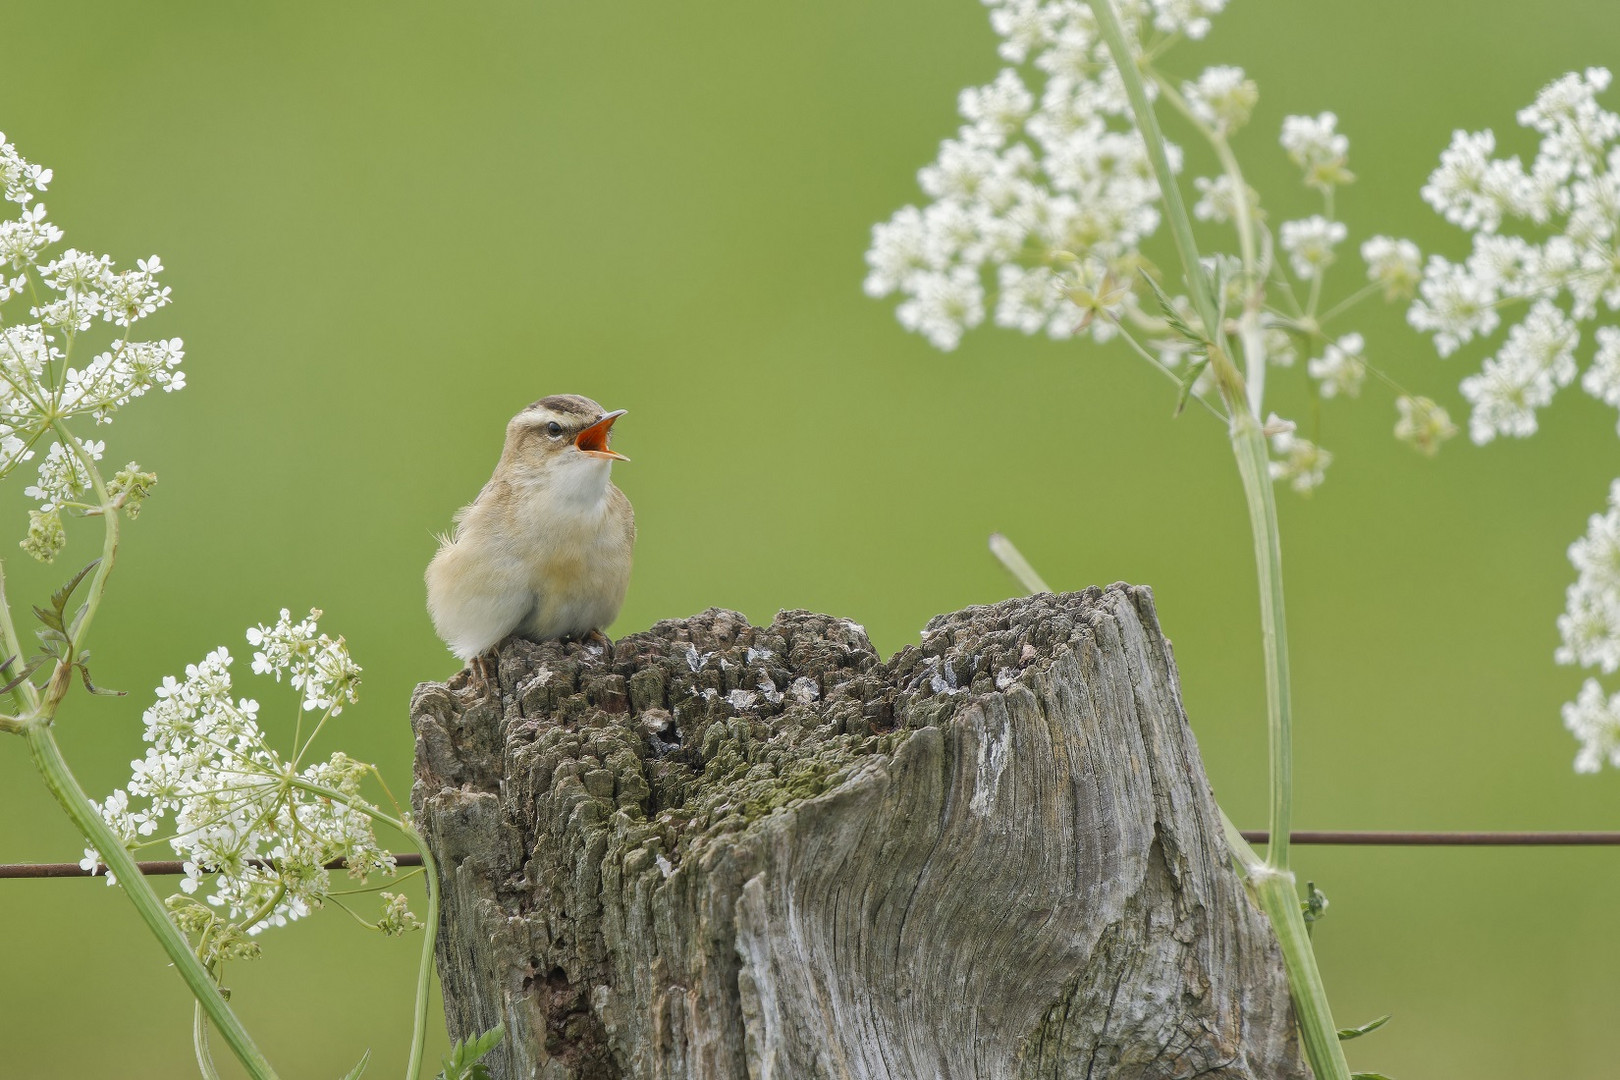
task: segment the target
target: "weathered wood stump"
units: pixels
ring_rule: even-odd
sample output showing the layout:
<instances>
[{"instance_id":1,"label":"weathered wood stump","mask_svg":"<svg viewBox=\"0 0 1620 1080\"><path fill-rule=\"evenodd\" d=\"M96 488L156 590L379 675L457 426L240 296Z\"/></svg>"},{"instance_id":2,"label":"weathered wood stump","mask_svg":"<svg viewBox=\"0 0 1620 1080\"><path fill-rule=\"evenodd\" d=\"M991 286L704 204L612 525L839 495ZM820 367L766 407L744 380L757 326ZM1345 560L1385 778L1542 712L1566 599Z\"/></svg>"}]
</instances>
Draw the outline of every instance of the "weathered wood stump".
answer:
<instances>
[{"instance_id":1,"label":"weathered wood stump","mask_svg":"<svg viewBox=\"0 0 1620 1080\"><path fill-rule=\"evenodd\" d=\"M450 1030L459 1037L505 1022L509 1035L491 1062L497 1078L684 1080L937 1080L1305 1077L1276 939L1230 867L1218 818L1148 589L1121 585L969 609L932 620L918 645L883 663L858 624L796 610L761 628L719 609L622 638L613 649L510 639L501 646L497 687L457 678L419 686L412 704L417 751L413 802L441 868L444 902L438 960Z\"/></svg>"}]
</instances>

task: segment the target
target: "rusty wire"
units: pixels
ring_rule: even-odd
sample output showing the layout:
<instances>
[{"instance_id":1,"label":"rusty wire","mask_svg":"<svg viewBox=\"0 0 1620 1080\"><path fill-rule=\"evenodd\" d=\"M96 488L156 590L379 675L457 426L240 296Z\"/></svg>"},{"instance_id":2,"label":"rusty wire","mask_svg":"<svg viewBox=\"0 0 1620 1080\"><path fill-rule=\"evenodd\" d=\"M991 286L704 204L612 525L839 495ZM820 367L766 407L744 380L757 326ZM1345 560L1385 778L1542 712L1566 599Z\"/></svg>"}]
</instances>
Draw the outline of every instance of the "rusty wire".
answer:
<instances>
[{"instance_id":1,"label":"rusty wire","mask_svg":"<svg viewBox=\"0 0 1620 1080\"><path fill-rule=\"evenodd\" d=\"M1293 844L1335 846L1534 846L1539 847L1620 846L1620 831L1296 831L1291 834ZM94 876L76 863L21 863L0 865L0 879L34 879ZM184 873L183 864L178 860L137 862L143 876L176 876ZM402 853L394 856L398 867L421 867L423 858L418 853ZM1241 830L1241 836L1250 843L1267 843L1269 835L1266 830ZM327 870L345 869L342 860L326 864ZM271 865L268 861L256 860L253 865L267 867ZM105 874L106 866L98 866L95 874Z\"/></svg>"},{"instance_id":2,"label":"rusty wire","mask_svg":"<svg viewBox=\"0 0 1620 1080\"><path fill-rule=\"evenodd\" d=\"M0 879L29 879L83 877L94 876L76 863L22 863L18 864L0 864ZM144 876L177 876L185 873L183 863L177 860L138 862L136 865ZM415 853L403 853L393 856L398 867L421 867L422 855ZM325 864L327 870L346 869L345 861L338 860ZM251 860L249 865L267 868L273 865L269 860ZM106 865L98 865L94 874L103 875L107 872Z\"/></svg>"}]
</instances>

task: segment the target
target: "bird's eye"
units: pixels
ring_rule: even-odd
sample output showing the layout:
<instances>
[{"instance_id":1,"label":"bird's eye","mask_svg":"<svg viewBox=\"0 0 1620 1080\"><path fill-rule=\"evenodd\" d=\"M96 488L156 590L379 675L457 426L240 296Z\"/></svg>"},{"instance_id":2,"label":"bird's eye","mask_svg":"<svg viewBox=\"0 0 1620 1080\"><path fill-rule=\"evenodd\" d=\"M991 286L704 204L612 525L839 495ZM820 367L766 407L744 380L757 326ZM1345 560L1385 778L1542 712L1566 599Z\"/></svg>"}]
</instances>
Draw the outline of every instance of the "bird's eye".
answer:
<instances>
[{"instance_id":1,"label":"bird's eye","mask_svg":"<svg viewBox=\"0 0 1620 1080\"><path fill-rule=\"evenodd\" d=\"M551 421L546 426L547 432L553 437L559 436L562 432L562 426L557 421Z\"/></svg>"}]
</instances>

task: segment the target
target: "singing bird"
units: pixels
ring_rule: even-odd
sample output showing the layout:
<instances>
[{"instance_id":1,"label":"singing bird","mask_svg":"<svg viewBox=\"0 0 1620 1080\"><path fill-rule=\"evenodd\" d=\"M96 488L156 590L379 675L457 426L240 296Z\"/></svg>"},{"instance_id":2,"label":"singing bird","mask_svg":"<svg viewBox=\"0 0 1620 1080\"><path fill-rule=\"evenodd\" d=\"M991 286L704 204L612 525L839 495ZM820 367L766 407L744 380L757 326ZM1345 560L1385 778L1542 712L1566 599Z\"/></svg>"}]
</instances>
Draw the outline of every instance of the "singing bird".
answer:
<instances>
[{"instance_id":1,"label":"singing bird","mask_svg":"<svg viewBox=\"0 0 1620 1080\"><path fill-rule=\"evenodd\" d=\"M428 609L437 632L457 657L470 662L513 632L538 640L597 636L615 618L626 595L636 528L630 501L610 480L612 462L630 460L608 447L612 425L626 410L606 412L594 401L576 394L544 397L519 412L507 425L504 446L493 475L473 503L456 512L454 533L444 538L426 573Z\"/></svg>"}]
</instances>

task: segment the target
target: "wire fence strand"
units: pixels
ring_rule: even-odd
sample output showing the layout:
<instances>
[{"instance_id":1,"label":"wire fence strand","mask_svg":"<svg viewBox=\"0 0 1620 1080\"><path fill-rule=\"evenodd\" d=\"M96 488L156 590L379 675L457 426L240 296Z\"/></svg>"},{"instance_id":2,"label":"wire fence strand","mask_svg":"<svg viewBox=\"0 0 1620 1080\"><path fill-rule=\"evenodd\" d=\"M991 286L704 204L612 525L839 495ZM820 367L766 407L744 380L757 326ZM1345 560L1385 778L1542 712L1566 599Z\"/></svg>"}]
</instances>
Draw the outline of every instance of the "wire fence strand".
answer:
<instances>
[{"instance_id":1,"label":"wire fence strand","mask_svg":"<svg viewBox=\"0 0 1620 1080\"><path fill-rule=\"evenodd\" d=\"M1309 845L1384 846L1605 846L1620 845L1620 831L1470 831L1454 832L1432 831L1295 831L1290 834L1291 843ZM1252 843L1267 843L1269 834L1264 830L1242 830L1242 837Z\"/></svg>"},{"instance_id":2,"label":"wire fence strand","mask_svg":"<svg viewBox=\"0 0 1620 1080\"><path fill-rule=\"evenodd\" d=\"M1620 846L1620 831L1306 831L1291 832L1291 843L1303 845L1342 846L1575 847L1584 846ZM0 865L0 879L34 879L88 877L106 874L106 866L98 865L93 873L77 863L18 863ZM177 860L137 862L141 874L148 876L177 876L185 873L184 864ZM422 867L422 855L415 853L399 853L394 856L397 867ZM1265 830L1241 830L1242 838L1251 843L1268 843L1270 834ZM249 865L262 868L274 868L271 860L252 860ZM340 860L325 864L328 870L344 870L347 864Z\"/></svg>"},{"instance_id":3,"label":"wire fence strand","mask_svg":"<svg viewBox=\"0 0 1620 1080\"><path fill-rule=\"evenodd\" d=\"M87 871L78 863L23 863L19 864L0 864L0 879L32 879L87 877L107 874L106 865L98 865L94 871ZM136 864L144 876L178 876L185 873L184 864L179 860L142 861ZM394 858L397 867L419 867L423 865L422 855L413 852L396 854ZM346 870L346 864L342 859L324 864L327 870ZM269 860L249 860L249 866L268 869L275 865Z\"/></svg>"}]
</instances>

